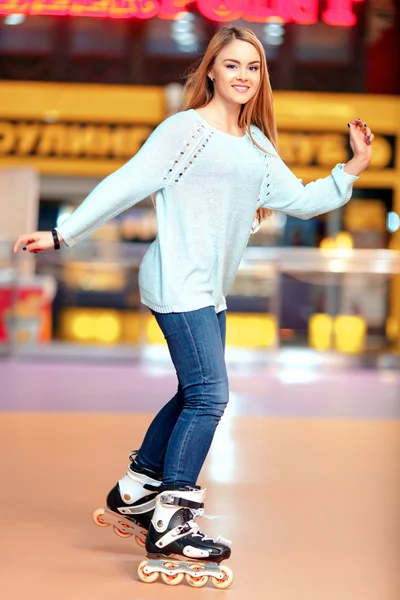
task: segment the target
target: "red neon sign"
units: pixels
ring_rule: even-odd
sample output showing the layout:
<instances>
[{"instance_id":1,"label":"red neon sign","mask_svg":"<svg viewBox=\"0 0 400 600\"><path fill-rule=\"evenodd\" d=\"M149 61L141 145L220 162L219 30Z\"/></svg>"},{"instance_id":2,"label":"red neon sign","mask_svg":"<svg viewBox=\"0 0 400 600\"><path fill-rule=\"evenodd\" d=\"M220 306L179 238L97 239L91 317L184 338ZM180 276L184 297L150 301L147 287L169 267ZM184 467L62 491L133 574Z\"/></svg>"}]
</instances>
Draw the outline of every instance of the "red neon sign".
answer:
<instances>
[{"instance_id":1,"label":"red neon sign","mask_svg":"<svg viewBox=\"0 0 400 600\"><path fill-rule=\"evenodd\" d=\"M280 22L285 23L294 22L300 24L312 24L318 22L318 0L247 0L247 7L242 18L250 22Z\"/></svg>"},{"instance_id":2,"label":"red neon sign","mask_svg":"<svg viewBox=\"0 0 400 600\"><path fill-rule=\"evenodd\" d=\"M186 6L193 0L0 0L0 15L18 14L37 15L62 15L120 18L132 18L149 19L155 16L164 19L174 20L179 18L187 11ZM318 0L196 0L199 12L208 19L217 22L230 22L240 18L250 22L276 22L306 24L316 23L318 19ZM340 26L354 26L356 22L356 16L353 11L353 3L360 2L364 0L327 0L327 8L322 14L322 20L329 25Z\"/></svg>"}]
</instances>

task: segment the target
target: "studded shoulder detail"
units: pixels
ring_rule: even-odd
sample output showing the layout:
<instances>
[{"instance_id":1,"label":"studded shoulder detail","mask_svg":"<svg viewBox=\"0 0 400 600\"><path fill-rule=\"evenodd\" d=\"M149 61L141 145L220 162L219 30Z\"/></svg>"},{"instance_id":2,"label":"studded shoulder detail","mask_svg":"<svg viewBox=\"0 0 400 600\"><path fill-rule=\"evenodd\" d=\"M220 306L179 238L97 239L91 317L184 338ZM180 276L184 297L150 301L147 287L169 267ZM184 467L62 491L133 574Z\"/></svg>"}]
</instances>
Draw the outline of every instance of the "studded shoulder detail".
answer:
<instances>
[{"instance_id":1,"label":"studded shoulder detail","mask_svg":"<svg viewBox=\"0 0 400 600\"><path fill-rule=\"evenodd\" d=\"M200 123L196 129L192 130L190 137L182 142L182 148L173 161L164 176L165 186L180 182L181 179L186 172L194 163L200 154L205 150L206 146L212 137L214 133L213 131L207 131L205 126Z\"/></svg>"},{"instance_id":2,"label":"studded shoulder detail","mask_svg":"<svg viewBox=\"0 0 400 600\"><path fill-rule=\"evenodd\" d=\"M266 198L270 195L270 159L277 155L271 153L267 149L271 145L268 139L259 128L254 125L251 125L251 132L254 139L261 148L265 148L264 153L261 149L254 145L250 137L248 138L250 143L259 151L266 160L265 167L265 173L263 182L260 191L257 207L259 208L261 204L266 202ZM253 223L252 233L255 233L259 228L259 226L255 228Z\"/></svg>"}]
</instances>

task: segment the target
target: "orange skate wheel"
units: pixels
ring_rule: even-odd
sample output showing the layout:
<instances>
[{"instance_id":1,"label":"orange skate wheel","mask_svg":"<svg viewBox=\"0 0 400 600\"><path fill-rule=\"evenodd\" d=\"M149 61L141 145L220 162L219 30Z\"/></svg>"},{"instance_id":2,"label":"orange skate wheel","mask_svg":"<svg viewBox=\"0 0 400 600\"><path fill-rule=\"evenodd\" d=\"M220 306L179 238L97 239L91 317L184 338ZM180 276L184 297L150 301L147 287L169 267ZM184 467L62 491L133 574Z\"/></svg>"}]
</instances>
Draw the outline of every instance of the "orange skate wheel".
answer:
<instances>
[{"instance_id":1,"label":"orange skate wheel","mask_svg":"<svg viewBox=\"0 0 400 600\"><path fill-rule=\"evenodd\" d=\"M132 533L128 531L125 531L115 526L113 528L115 534L123 538L131 537L133 535Z\"/></svg>"},{"instance_id":2,"label":"orange skate wheel","mask_svg":"<svg viewBox=\"0 0 400 600\"><path fill-rule=\"evenodd\" d=\"M165 573L161 573L161 577L164 582L168 585L173 586L179 585L183 580L185 575L183 574L185 573L179 573L179 572L172 575L167 574ZM180 566L175 563L165 563L163 566L168 569L173 569L178 566Z\"/></svg>"},{"instance_id":3,"label":"orange skate wheel","mask_svg":"<svg viewBox=\"0 0 400 600\"><path fill-rule=\"evenodd\" d=\"M142 548L145 548L145 541L140 538L139 536L135 536L135 540L138 545Z\"/></svg>"},{"instance_id":4,"label":"orange skate wheel","mask_svg":"<svg viewBox=\"0 0 400 600\"><path fill-rule=\"evenodd\" d=\"M96 509L92 514L92 519L94 523L98 526L103 527L108 527L110 524L104 521L104 516L105 512L104 509Z\"/></svg>"},{"instance_id":5,"label":"orange skate wheel","mask_svg":"<svg viewBox=\"0 0 400 600\"><path fill-rule=\"evenodd\" d=\"M158 572L146 573L144 572L144 568L145 568L147 564L147 563L146 559L139 564L138 569L138 573L139 579L143 582L147 583L151 583L155 582L158 578L159 577L159 573Z\"/></svg>"},{"instance_id":6,"label":"orange skate wheel","mask_svg":"<svg viewBox=\"0 0 400 600\"><path fill-rule=\"evenodd\" d=\"M225 566L221 566L220 568L224 575L224 579L217 579L216 577L212 577L212 582L214 586L215 587L219 589L227 589L232 584L233 580L233 573L231 569L229 567Z\"/></svg>"},{"instance_id":7,"label":"orange skate wheel","mask_svg":"<svg viewBox=\"0 0 400 600\"><path fill-rule=\"evenodd\" d=\"M201 575L199 572L199 576L197 576L186 574L186 580L188 584L192 587L197 587L199 588L204 586L207 584L209 577L206 575ZM204 569L205 568L198 565L191 565L192 569L200 572L200 571Z\"/></svg>"}]
</instances>

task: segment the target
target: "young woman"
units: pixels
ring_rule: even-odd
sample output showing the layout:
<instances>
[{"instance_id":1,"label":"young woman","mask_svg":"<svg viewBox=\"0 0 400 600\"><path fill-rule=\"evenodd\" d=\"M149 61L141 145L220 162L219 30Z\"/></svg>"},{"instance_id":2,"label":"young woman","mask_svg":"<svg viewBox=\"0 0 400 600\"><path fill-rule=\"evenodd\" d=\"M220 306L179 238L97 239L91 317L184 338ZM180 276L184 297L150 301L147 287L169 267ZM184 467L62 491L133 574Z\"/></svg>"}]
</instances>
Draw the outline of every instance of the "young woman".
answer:
<instances>
[{"instance_id":1,"label":"young woman","mask_svg":"<svg viewBox=\"0 0 400 600\"><path fill-rule=\"evenodd\" d=\"M337 164L329 176L304 186L279 158L272 95L263 47L251 30L231 27L219 30L211 41L201 62L187 80L187 109L166 119L150 136L138 153L126 164L99 184L74 213L57 230L20 235L14 248L37 252L64 244L71 246L107 221L154 193L158 222L158 235L144 257L140 268L139 279L142 302L149 307L165 336L178 379L177 393L161 410L150 425L139 451L131 455L131 463L126 474L109 494L104 520L125 516L125 524L133 530L138 523L148 552L152 557L172 555L219 563L231 555L228 541L210 539L199 531L194 519L203 513L204 491L195 484L228 401L228 380L224 357L226 311L226 296L235 276L249 237L272 209L304 219L341 207L351 198L353 183L370 162L373 134L359 118L349 123L352 157L346 164ZM225 587L232 581L229 570L208 564L202 576L213 575L216 586ZM186 572L193 586L205 581L187 565L172 573L164 569L164 579L173 583ZM158 567L150 561L139 569L141 580L153 580Z\"/></svg>"}]
</instances>

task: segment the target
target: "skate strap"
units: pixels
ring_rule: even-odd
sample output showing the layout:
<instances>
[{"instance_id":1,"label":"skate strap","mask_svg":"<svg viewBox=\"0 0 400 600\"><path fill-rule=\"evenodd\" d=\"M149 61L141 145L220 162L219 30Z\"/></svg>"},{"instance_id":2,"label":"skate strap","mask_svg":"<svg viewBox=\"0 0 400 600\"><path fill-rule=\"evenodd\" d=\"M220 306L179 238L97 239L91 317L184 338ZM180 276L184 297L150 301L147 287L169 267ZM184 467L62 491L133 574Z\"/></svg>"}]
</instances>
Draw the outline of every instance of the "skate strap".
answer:
<instances>
[{"instance_id":1,"label":"skate strap","mask_svg":"<svg viewBox=\"0 0 400 600\"><path fill-rule=\"evenodd\" d=\"M204 508L204 503L195 502L179 497L178 497L173 494L168 494L167 492L163 492L160 496L160 502L164 504L189 508L197 510Z\"/></svg>"},{"instance_id":2,"label":"skate strap","mask_svg":"<svg viewBox=\"0 0 400 600\"><path fill-rule=\"evenodd\" d=\"M118 507L118 511L122 514L127 515L136 515L143 514L151 510L154 510L156 502L155 503L155 498L143 503L138 505Z\"/></svg>"},{"instance_id":3,"label":"skate strap","mask_svg":"<svg viewBox=\"0 0 400 600\"><path fill-rule=\"evenodd\" d=\"M144 483L143 488L152 492L159 492L159 486L154 486L150 484L145 484Z\"/></svg>"},{"instance_id":4,"label":"skate strap","mask_svg":"<svg viewBox=\"0 0 400 600\"><path fill-rule=\"evenodd\" d=\"M190 521L183 525L175 527L169 531L164 535L156 542L156 546L160 548L166 547L173 542L193 532L197 532L198 529L195 523Z\"/></svg>"}]
</instances>

